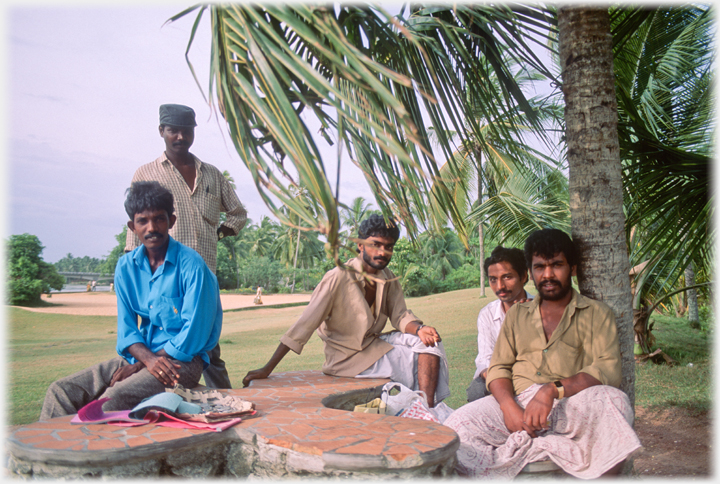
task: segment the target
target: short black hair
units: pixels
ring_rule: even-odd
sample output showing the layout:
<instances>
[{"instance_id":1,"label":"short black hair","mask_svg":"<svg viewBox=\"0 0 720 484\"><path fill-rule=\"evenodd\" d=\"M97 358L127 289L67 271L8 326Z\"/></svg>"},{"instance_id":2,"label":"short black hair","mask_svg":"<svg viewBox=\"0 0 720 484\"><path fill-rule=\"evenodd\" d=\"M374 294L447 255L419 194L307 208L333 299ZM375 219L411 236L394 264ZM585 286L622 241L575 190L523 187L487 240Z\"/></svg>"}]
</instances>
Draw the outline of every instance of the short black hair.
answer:
<instances>
[{"instance_id":1,"label":"short black hair","mask_svg":"<svg viewBox=\"0 0 720 484\"><path fill-rule=\"evenodd\" d=\"M147 210L165 210L170 218L174 211L174 200L171 192L156 181L139 181L131 183L131 187L126 190L126 199L124 206L130 220L134 220L134 215Z\"/></svg>"},{"instance_id":2,"label":"short black hair","mask_svg":"<svg viewBox=\"0 0 720 484\"><path fill-rule=\"evenodd\" d=\"M519 276L522 278L523 274L527 275L527 267L524 256L523 251L517 248L505 248L501 246L497 246L491 253L490 257L486 258L484 262L484 266L485 274L487 274L490 265L496 264L502 262L508 262Z\"/></svg>"},{"instance_id":3,"label":"short black hair","mask_svg":"<svg viewBox=\"0 0 720 484\"><path fill-rule=\"evenodd\" d=\"M358 237L361 239L366 239L373 236L389 238L393 239L395 242L399 239L400 231L393 219L386 223L382 215L373 214L363 220L358 229Z\"/></svg>"},{"instance_id":4,"label":"short black hair","mask_svg":"<svg viewBox=\"0 0 720 484\"><path fill-rule=\"evenodd\" d=\"M546 228L532 233L525 242L524 251L525 260L528 267L532 267L532 256L537 255L549 259L562 252L570 266L576 266L578 263L578 253L575 245L568 234L558 229L550 228Z\"/></svg>"}]
</instances>

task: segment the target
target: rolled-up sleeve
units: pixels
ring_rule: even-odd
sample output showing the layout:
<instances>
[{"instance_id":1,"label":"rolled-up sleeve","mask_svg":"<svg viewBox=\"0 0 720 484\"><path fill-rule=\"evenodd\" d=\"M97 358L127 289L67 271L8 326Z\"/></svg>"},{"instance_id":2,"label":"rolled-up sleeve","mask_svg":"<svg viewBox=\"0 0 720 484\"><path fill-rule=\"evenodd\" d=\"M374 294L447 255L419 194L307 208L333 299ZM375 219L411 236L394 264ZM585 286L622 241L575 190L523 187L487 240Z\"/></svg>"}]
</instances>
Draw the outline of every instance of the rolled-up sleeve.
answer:
<instances>
[{"instance_id":1,"label":"rolled-up sleeve","mask_svg":"<svg viewBox=\"0 0 720 484\"><path fill-rule=\"evenodd\" d=\"M241 229L245 226L247 218L247 212L229 182L225 178L221 176L221 197L222 209L226 214L226 219L222 224L233 230L235 236L237 235Z\"/></svg>"},{"instance_id":2,"label":"rolled-up sleeve","mask_svg":"<svg viewBox=\"0 0 720 484\"><path fill-rule=\"evenodd\" d=\"M327 272L321 281L315 289L312 294L308 305L300 317L286 332L279 341L296 353L300 355L304 346L323 321L327 319L330 314L338 280L334 271Z\"/></svg>"},{"instance_id":3,"label":"rolled-up sleeve","mask_svg":"<svg viewBox=\"0 0 720 484\"><path fill-rule=\"evenodd\" d=\"M411 322L415 322L422 323L421 319L416 316L412 311L407 308L402 288L398 280L395 280L385 283L389 285L387 293L388 301L388 306L390 314L389 318L392 326L405 334L407 325ZM391 277L396 277L392 273Z\"/></svg>"},{"instance_id":4,"label":"rolled-up sleeve","mask_svg":"<svg viewBox=\"0 0 720 484\"><path fill-rule=\"evenodd\" d=\"M611 309L605 306L594 308L595 313L592 318L592 335L585 345L590 347L591 363L578 371L594 377L604 385L619 387L622 381L621 358L619 347L619 340L615 317Z\"/></svg>"}]
</instances>

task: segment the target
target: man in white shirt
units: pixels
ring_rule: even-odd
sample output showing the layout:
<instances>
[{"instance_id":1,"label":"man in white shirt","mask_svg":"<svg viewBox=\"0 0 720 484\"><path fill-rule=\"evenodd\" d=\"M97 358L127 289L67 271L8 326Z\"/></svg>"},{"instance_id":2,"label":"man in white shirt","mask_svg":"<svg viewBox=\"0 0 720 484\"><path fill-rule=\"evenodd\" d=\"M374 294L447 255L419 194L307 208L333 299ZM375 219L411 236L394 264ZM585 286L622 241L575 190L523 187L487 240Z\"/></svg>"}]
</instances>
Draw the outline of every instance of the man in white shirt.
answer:
<instances>
[{"instance_id":1,"label":"man in white shirt","mask_svg":"<svg viewBox=\"0 0 720 484\"><path fill-rule=\"evenodd\" d=\"M484 262L484 269L488 277L491 290L497 295L498 299L486 305L479 313L477 322L478 330L478 354L475 360L476 368L473 380L466 391L468 403L491 394L486 387L486 375L495 344L507 311L516 302L533 298L524 290L524 286L528 281L528 273L523 251L516 248L505 248L498 245Z\"/></svg>"}]
</instances>

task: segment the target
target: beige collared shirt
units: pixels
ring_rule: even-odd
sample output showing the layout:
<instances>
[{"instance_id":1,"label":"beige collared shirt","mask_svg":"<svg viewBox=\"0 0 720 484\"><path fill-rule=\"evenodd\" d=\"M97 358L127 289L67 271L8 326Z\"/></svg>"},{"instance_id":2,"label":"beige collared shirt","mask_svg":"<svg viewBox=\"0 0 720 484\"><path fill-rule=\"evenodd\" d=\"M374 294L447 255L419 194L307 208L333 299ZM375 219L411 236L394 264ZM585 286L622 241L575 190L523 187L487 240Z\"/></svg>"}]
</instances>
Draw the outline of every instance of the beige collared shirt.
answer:
<instances>
[{"instance_id":1,"label":"beige collared shirt","mask_svg":"<svg viewBox=\"0 0 720 484\"><path fill-rule=\"evenodd\" d=\"M196 171L195 186L191 189L187 184L181 174L167 158L164 153L154 161L142 166L135 172L132 181L156 181L173 193L176 223L169 233L175 240L197 251L204 260L212 272L216 273L218 231L221 212L226 212L226 220L223 224L233 230L235 236L246 224L247 213L228 181L217 168L194 157ZM140 241L132 231L128 231L125 250L129 251L140 245Z\"/></svg>"},{"instance_id":2,"label":"beige collared shirt","mask_svg":"<svg viewBox=\"0 0 720 484\"><path fill-rule=\"evenodd\" d=\"M308 307L282 337L280 341L299 355L315 329L324 342L325 360L322 369L324 373L337 376L354 377L369 367L390 350L393 346L378 338L389 319L393 328L404 332L408 323L419 320L406 306L400 283L389 269L385 269L374 275L378 278L374 313L365 300L365 280L359 273L337 267L327 272L312 294ZM346 264L357 271L362 271L362 263L359 256Z\"/></svg>"},{"instance_id":3,"label":"beige collared shirt","mask_svg":"<svg viewBox=\"0 0 720 484\"><path fill-rule=\"evenodd\" d=\"M573 295L549 341L545 337L539 307L541 298L512 306L507 314L492 355L487 378L488 388L491 381L500 378L511 378L516 395L535 383L542 384L569 377L581 372L591 375L605 385L619 387L621 380L621 362L615 316L606 304L582 296L573 289Z\"/></svg>"}]
</instances>

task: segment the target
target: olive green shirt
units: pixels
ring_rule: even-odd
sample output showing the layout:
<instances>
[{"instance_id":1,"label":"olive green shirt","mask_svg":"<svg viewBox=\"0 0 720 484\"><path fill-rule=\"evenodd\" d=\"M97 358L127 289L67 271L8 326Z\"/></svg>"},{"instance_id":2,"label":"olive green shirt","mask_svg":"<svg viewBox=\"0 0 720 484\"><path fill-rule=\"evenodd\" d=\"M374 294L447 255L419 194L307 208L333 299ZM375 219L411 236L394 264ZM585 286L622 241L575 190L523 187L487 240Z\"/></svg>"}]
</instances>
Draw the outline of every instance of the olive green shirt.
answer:
<instances>
[{"instance_id":1,"label":"olive green shirt","mask_svg":"<svg viewBox=\"0 0 720 484\"><path fill-rule=\"evenodd\" d=\"M323 373L336 376L354 377L372 365L394 347L378 337L389 319L393 328L405 332L406 324L421 320L407 309L401 285L393 273L387 268L373 275L378 279L375 302L371 309L365 298L365 280L357 271L362 271L362 262L359 256L346 263L353 271L337 267L327 272L312 294L309 304L298 320L289 328L280 341L298 355L315 330L324 343L325 361L322 368Z\"/></svg>"},{"instance_id":2,"label":"olive green shirt","mask_svg":"<svg viewBox=\"0 0 720 484\"><path fill-rule=\"evenodd\" d=\"M516 395L536 383L542 384L573 376L581 372L591 375L605 385L619 387L621 380L621 361L615 316L606 304L582 296L573 289L571 299L549 341L545 337L539 306L541 298L513 305L507 313L493 352L487 377L488 388L491 381L501 378L511 378Z\"/></svg>"}]
</instances>

